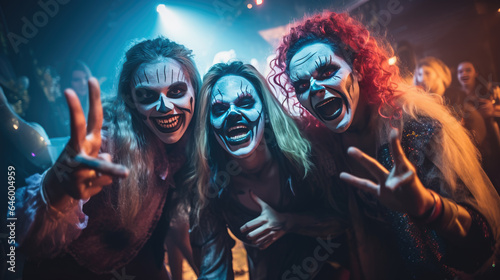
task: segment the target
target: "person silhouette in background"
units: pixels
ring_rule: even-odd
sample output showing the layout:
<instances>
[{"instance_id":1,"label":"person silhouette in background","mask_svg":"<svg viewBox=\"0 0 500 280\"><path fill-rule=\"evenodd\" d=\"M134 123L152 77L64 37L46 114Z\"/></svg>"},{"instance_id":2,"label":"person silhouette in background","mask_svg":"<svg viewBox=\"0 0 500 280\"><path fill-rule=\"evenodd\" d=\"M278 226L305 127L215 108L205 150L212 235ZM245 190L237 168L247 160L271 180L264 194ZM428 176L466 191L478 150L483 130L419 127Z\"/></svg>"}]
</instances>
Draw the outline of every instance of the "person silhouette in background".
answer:
<instances>
[{"instance_id":1,"label":"person silhouette in background","mask_svg":"<svg viewBox=\"0 0 500 280\"><path fill-rule=\"evenodd\" d=\"M500 118L500 88L487 80L487 77L481 75L472 62L464 61L457 66L457 77L461 86L462 94L459 102L464 109L464 125L472 133L476 140L477 145L483 158L482 164L485 171L498 191L500 192L500 173L498 169L500 165L500 132L498 122ZM481 117L474 117L479 114Z\"/></svg>"}]
</instances>

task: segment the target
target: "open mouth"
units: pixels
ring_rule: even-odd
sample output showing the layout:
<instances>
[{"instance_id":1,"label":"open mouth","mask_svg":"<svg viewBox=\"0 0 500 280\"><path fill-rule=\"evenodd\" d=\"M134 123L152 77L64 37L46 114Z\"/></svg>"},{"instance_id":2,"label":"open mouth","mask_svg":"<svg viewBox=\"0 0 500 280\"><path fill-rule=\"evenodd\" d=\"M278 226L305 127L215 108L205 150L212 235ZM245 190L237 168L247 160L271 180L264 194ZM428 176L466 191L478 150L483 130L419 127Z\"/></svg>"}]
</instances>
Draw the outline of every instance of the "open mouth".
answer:
<instances>
[{"instance_id":1,"label":"open mouth","mask_svg":"<svg viewBox=\"0 0 500 280\"><path fill-rule=\"evenodd\" d=\"M246 124L238 123L232 126L231 126L226 130L225 135L226 140L228 144L233 145L239 145L244 143L250 140L251 131Z\"/></svg>"},{"instance_id":2,"label":"open mouth","mask_svg":"<svg viewBox=\"0 0 500 280\"><path fill-rule=\"evenodd\" d=\"M337 97L333 97L328 99L327 99L319 103L315 106L315 111L325 120L333 120L337 118L341 115L342 111L343 102L342 98Z\"/></svg>"},{"instance_id":3,"label":"open mouth","mask_svg":"<svg viewBox=\"0 0 500 280\"><path fill-rule=\"evenodd\" d=\"M170 115L163 117L150 117L150 118L153 122L159 131L163 132L164 133L171 133L176 131L181 127L184 122L184 115L180 114L175 114L177 115Z\"/></svg>"}]
</instances>

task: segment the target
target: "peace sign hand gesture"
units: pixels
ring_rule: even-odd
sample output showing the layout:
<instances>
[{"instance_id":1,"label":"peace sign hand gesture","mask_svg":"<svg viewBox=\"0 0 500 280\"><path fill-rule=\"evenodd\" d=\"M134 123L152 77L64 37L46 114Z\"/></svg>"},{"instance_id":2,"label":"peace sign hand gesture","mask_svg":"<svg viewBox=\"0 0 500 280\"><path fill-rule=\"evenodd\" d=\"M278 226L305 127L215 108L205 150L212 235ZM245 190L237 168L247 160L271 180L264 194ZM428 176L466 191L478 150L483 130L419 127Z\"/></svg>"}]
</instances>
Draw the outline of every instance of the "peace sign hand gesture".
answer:
<instances>
[{"instance_id":1,"label":"peace sign hand gesture","mask_svg":"<svg viewBox=\"0 0 500 280\"><path fill-rule=\"evenodd\" d=\"M392 129L390 136L390 149L394 159L394 165L390 172L377 161L353 146L348 149L348 154L362 164L376 179L377 183L367 179L360 178L345 172L340 173L340 178L346 182L364 191L374 194L379 200L383 204L390 209L410 214L415 217L420 217L432 207L434 203L434 199L430 192L424 187L417 175L415 167L408 159L404 153L399 139L397 129Z\"/></svg>"},{"instance_id":2,"label":"peace sign hand gesture","mask_svg":"<svg viewBox=\"0 0 500 280\"><path fill-rule=\"evenodd\" d=\"M110 155L105 153L99 154L101 143L101 136L100 131L102 127L103 117L103 113L101 101L99 84L95 78L91 78L88 82L89 86L89 104L88 123L86 124L84 113L78 97L74 91L70 89L65 90L65 96L70 110L71 128L71 136L69 141L64 150L55 163L48 171L43 184L48 198L51 205L59 209L63 209L68 202L69 197L76 199L87 199L95 195L101 191L104 186L111 184L114 176L122 178L128 176L128 169L124 166L112 163Z\"/></svg>"}]
</instances>

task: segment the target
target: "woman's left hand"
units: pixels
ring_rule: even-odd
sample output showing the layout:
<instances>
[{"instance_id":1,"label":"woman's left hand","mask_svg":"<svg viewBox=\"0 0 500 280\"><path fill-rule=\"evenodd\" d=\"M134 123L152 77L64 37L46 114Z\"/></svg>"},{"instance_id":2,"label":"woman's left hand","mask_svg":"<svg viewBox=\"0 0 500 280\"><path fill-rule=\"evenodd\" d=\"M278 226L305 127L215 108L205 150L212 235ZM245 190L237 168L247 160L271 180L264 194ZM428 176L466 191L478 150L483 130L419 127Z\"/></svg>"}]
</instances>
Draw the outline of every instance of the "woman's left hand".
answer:
<instances>
[{"instance_id":1,"label":"woman's left hand","mask_svg":"<svg viewBox=\"0 0 500 280\"><path fill-rule=\"evenodd\" d=\"M376 160L354 147L348 148L348 154L362 164L376 179L377 183L370 180L357 177L348 173L342 172L339 177L346 182L364 191L371 193L377 197L381 203L390 209L410 214L415 217L420 217L432 207L434 203L434 198L424 186L418 177L414 166L408 159L404 153L399 139L397 129L392 129L390 137L390 149L394 159L394 166L390 172L386 169Z\"/></svg>"},{"instance_id":2,"label":"woman's left hand","mask_svg":"<svg viewBox=\"0 0 500 280\"><path fill-rule=\"evenodd\" d=\"M256 218L248 222L240 228L240 229L243 234L248 233L247 238L252 241L254 245L258 246L262 250L268 247L286 233L286 227L288 215L280 213L276 211L252 192L250 190L250 196L261 208L261 214Z\"/></svg>"}]
</instances>

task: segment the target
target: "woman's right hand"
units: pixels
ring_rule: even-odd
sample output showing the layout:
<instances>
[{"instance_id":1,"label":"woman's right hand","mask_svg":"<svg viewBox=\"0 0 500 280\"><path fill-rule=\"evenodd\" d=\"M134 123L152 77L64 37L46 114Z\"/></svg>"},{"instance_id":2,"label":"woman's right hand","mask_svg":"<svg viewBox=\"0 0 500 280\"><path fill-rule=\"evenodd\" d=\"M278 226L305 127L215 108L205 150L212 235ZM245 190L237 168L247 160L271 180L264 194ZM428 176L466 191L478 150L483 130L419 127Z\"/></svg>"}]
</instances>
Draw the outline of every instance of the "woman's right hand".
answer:
<instances>
[{"instance_id":1,"label":"woman's right hand","mask_svg":"<svg viewBox=\"0 0 500 280\"><path fill-rule=\"evenodd\" d=\"M129 171L125 166L112 163L110 154L99 154L101 143L101 131L103 120L103 113L100 95L100 87L95 77L88 80L89 90L89 103L88 124L86 122L83 110L78 97L73 90L68 89L64 92L70 111L71 137L64 150L52 167L48 171L43 183L49 203L54 207L62 211L71 200L70 198L86 200L100 192L104 186L110 185L115 177L123 178L127 176Z\"/></svg>"},{"instance_id":2,"label":"woman's right hand","mask_svg":"<svg viewBox=\"0 0 500 280\"><path fill-rule=\"evenodd\" d=\"M253 201L261 207L261 214L256 218L248 222L240 228L241 233L246 234L247 239L251 240L253 244L263 250L267 248L277 240L281 238L288 230L287 226L292 222L290 221L294 216L286 213L280 213L275 210L251 191L250 190L249 194Z\"/></svg>"}]
</instances>

